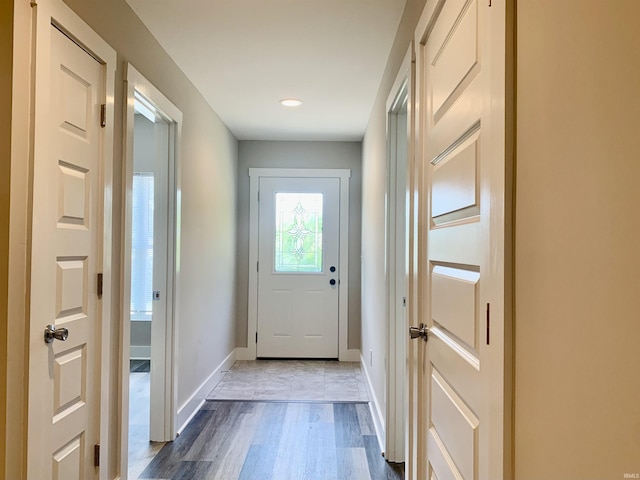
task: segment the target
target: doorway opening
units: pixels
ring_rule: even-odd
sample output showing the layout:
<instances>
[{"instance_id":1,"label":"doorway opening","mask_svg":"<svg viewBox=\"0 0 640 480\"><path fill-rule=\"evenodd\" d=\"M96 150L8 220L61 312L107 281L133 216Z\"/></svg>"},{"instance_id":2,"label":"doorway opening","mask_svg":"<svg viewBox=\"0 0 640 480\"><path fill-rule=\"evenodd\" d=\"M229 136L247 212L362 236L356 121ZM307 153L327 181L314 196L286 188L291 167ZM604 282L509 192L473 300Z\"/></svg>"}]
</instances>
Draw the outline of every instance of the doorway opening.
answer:
<instances>
[{"instance_id":1,"label":"doorway opening","mask_svg":"<svg viewBox=\"0 0 640 480\"><path fill-rule=\"evenodd\" d=\"M177 156L182 113L128 64L127 74L128 93L126 135L124 242L123 246L122 345L123 366L122 375L122 403L121 472L128 472L127 478L136 479L164 443L176 437L176 380L174 363L179 259L179 181Z\"/></svg>"}]
</instances>

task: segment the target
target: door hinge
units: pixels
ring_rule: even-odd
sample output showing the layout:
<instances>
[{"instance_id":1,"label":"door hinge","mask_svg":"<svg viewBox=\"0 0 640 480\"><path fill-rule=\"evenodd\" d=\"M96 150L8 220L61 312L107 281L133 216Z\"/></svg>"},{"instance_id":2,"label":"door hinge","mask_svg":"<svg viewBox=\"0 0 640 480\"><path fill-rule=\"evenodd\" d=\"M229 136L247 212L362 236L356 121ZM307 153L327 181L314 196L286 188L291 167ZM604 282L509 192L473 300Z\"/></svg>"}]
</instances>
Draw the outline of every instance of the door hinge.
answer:
<instances>
[{"instance_id":1,"label":"door hinge","mask_svg":"<svg viewBox=\"0 0 640 480\"><path fill-rule=\"evenodd\" d=\"M257 344L258 342L258 332L256 332L255 340Z\"/></svg>"},{"instance_id":2,"label":"door hinge","mask_svg":"<svg viewBox=\"0 0 640 480\"><path fill-rule=\"evenodd\" d=\"M257 200L259 203L260 199L260 192L258 189L257 196Z\"/></svg>"},{"instance_id":3,"label":"door hinge","mask_svg":"<svg viewBox=\"0 0 640 480\"><path fill-rule=\"evenodd\" d=\"M94 444L94 467L99 467L100 465L100 444L96 444L95 446Z\"/></svg>"},{"instance_id":4,"label":"door hinge","mask_svg":"<svg viewBox=\"0 0 640 480\"><path fill-rule=\"evenodd\" d=\"M102 104L100 107L100 125L102 128L106 127L106 104Z\"/></svg>"},{"instance_id":5,"label":"door hinge","mask_svg":"<svg viewBox=\"0 0 640 480\"><path fill-rule=\"evenodd\" d=\"M486 312L486 344L490 346L490 305L491 304L487 303Z\"/></svg>"},{"instance_id":6,"label":"door hinge","mask_svg":"<svg viewBox=\"0 0 640 480\"><path fill-rule=\"evenodd\" d=\"M97 293L98 299L101 299L103 294L103 273L98 273L97 276Z\"/></svg>"}]
</instances>

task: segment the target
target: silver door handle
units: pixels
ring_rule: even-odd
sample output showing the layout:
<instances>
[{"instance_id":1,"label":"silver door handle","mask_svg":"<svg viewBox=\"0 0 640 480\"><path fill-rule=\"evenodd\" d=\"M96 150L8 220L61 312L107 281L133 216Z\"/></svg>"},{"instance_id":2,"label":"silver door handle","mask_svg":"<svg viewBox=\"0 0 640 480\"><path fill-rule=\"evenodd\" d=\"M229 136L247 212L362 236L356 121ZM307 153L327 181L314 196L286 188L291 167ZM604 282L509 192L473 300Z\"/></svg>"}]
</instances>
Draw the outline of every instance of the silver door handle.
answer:
<instances>
[{"instance_id":1,"label":"silver door handle","mask_svg":"<svg viewBox=\"0 0 640 480\"><path fill-rule=\"evenodd\" d=\"M47 344L51 343L55 340L66 341L68 337L68 329L63 327L56 329L55 325L47 325L44 331L44 340Z\"/></svg>"},{"instance_id":2,"label":"silver door handle","mask_svg":"<svg viewBox=\"0 0 640 480\"><path fill-rule=\"evenodd\" d=\"M418 327L409 327L409 332L411 340L412 339L421 338L426 342L428 339L428 331L429 331L428 327L424 324L420 324L420 326Z\"/></svg>"}]
</instances>

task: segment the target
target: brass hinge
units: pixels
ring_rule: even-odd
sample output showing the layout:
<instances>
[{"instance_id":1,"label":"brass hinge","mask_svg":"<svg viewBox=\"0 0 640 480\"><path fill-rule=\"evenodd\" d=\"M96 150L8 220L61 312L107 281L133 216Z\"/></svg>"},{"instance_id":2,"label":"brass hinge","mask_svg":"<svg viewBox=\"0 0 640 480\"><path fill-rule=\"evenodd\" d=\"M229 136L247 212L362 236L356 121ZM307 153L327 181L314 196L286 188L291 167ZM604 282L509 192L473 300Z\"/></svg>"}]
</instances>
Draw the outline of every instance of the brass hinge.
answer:
<instances>
[{"instance_id":1,"label":"brass hinge","mask_svg":"<svg viewBox=\"0 0 640 480\"><path fill-rule=\"evenodd\" d=\"M103 103L100 107L100 125L102 128L106 127L106 105L104 104Z\"/></svg>"},{"instance_id":2,"label":"brass hinge","mask_svg":"<svg viewBox=\"0 0 640 480\"><path fill-rule=\"evenodd\" d=\"M98 273L97 276L97 293L98 299L101 299L103 294L103 273Z\"/></svg>"},{"instance_id":3,"label":"brass hinge","mask_svg":"<svg viewBox=\"0 0 640 480\"><path fill-rule=\"evenodd\" d=\"M100 444L96 444L95 446L94 444L94 467L99 467L100 465Z\"/></svg>"},{"instance_id":4,"label":"brass hinge","mask_svg":"<svg viewBox=\"0 0 640 480\"><path fill-rule=\"evenodd\" d=\"M486 344L490 346L490 305L491 304L487 303L486 312Z\"/></svg>"}]
</instances>

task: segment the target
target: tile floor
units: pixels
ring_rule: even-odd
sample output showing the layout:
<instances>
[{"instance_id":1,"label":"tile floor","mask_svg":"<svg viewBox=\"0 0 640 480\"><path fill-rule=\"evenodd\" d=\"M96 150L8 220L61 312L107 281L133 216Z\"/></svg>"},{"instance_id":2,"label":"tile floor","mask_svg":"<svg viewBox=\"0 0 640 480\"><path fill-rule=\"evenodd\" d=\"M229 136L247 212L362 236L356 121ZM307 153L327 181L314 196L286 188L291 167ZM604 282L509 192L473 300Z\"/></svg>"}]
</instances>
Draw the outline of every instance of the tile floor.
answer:
<instances>
[{"instance_id":1,"label":"tile floor","mask_svg":"<svg viewBox=\"0 0 640 480\"><path fill-rule=\"evenodd\" d=\"M298 401L359 402L368 402L369 399L363 373L359 363L315 360L257 360L255 361L237 361L212 392L208 395L208 400L241 400Z\"/></svg>"}]
</instances>

